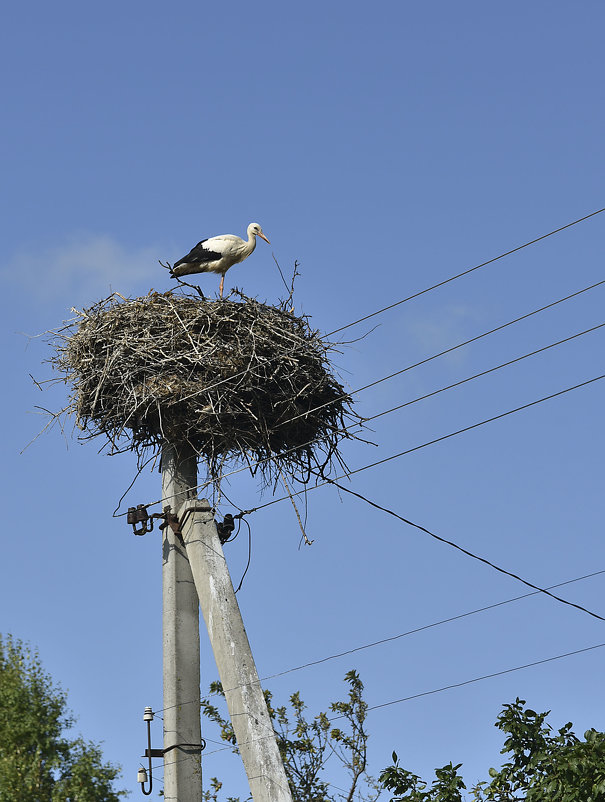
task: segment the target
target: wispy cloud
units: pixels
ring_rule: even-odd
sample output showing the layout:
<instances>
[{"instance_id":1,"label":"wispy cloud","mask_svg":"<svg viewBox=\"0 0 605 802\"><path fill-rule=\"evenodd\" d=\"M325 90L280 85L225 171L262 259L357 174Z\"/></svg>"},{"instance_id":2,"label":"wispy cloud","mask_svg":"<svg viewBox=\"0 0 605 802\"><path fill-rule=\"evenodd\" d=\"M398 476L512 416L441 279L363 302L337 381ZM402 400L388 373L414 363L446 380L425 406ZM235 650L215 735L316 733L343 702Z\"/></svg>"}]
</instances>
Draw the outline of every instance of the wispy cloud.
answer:
<instances>
[{"instance_id":1,"label":"wispy cloud","mask_svg":"<svg viewBox=\"0 0 605 802\"><path fill-rule=\"evenodd\" d=\"M436 353L464 340L468 336L468 323L477 321L478 315L474 309L461 305L455 306L451 305L438 310L438 315L415 318L407 321L406 327L409 337L418 344L418 353ZM465 361L467 355L462 350L453 352L444 358L454 364L459 364Z\"/></svg>"},{"instance_id":2,"label":"wispy cloud","mask_svg":"<svg viewBox=\"0 0 605 802\"><path fill-rule=\"evenodd\" d=\"M133 248L126 246L110 236L99 234L80 234L72 237L65 244L44 249L24 249L16 254L2 270L3 279L20 286L32 296L53 299L63 295L70 305L91 302L114 290L127 295L141 290L140 283L144 281L149 284L143 290L164 282L166 273L157 262L162 255L161 249L152 246Z\"/></svg>"}]
</instances>

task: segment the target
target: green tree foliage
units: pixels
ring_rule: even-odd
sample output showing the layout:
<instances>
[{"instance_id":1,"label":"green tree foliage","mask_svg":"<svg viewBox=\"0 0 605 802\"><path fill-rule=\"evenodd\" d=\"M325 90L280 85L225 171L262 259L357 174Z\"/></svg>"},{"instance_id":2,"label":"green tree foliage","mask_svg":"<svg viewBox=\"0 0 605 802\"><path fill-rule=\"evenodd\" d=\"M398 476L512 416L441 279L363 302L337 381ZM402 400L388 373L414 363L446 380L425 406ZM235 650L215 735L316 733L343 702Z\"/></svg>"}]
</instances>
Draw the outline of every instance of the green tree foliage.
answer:
<instances>
[{"instance_id":1,"label":"green tree foliage","mask_svg":"<svg viewBox=\"0 0 605 802\"><path fill-rule=\"evenodd\" d=\"M101 802L117 802L126 792L113 790L113 783L120 769L104 761L99 746L80 738L70 739L66 733L74 725L74 718L67 708L66 695L44 670L38 655L23 644L9 637L0 638L0 802Z\"/></svg>"},{"instance_id":2,"label":"green tree foliage","mask_svg":"<svg viewBox=\"0 0 605 802\"><path fill-rule=\"evenodd\" d=\"M514 703L505 705L495 724L505 735L504 747L500 753L509 755L508 761L499 769L489 769L491 780L479 783L471 790L473 802L605 802L605 734L592 729L585 732L583 742L572 731L572 724L568 723L554 734L546 719L550 711L539 714L525 707L526 701L517 698ZM430 787L417 776L400 766L396 753L393 753L393 764L382 771L380 781L385 788L395 794L390 802L463 802L462 791L465 787L458 770L462 766L449 764L436 770L436 779Z\"/></svg>"},{"instance_id":3,"label":"green tree foliage","mask_svg":"<svg viewBox=\"0 0 605 802\"><path fill-rule=\"evenodd\" d=\"M507 735L502 752L511 756L500 770L490 769L491 782L479 786L475 789L477 800L501 801L524 800L528 802L603 802L605 798L605 734L589 728L584 734L584 742L572 732L572 722L567 723L554 734L552 728L545 722L549 712L539 714L530 709L526 709L524 700L516 699L515 703L505 705L495 725Z\"/></svg>"},{"instance_id":4,"label":"green tree foliage","mask_svg":"<svg viewBox=\"0 0 605 802\"><path fill-rule=\"evenodd\" d=\"M400 766L397 754L393 752L393 765L384 769L380 776L379 780L386 789L395 793L390 802L435 802L462 802L463 798L461 791L466 788L462 779L457 773L462 764L455 765L451 763L435 770L436 778L431 787L418 776Z\"/></svg>"},{"instance_id":5,"label":"green tree foliage","mask_svg":"<svg viewBox=\"0 0 605 802\"><path fill-rule=\"evenodd\" d=\"M376 801L383 790L391 792L390 802L538 802L605 802L605 734L590 728L581 740L573 733L571 722L554 733L546 720L550 712L538 713L528 708L524 699L505 705L495 725L505 736L502 752L508 759L501 768L489 770L490 781L481 782L467 791L459 770L463 764L450 763L435 770L435 777L430 785L415 774L401 766L397 754L393 752L393 764L384 769L377 784L367 773L367 753L366 704L363 698L363 684L355 670L344 676L348 686L347 699L330 705L330 714L321 713L313 718L308 717L305 705L298 692L291 695L289 706L275 706L270 691L265 693L294 802ZM220 727L221 737L235 747L235 736L230 723L209 700L205 699L202 704L203 714ZM347 775L346 788L335 788L325 778L325 765L336 757ZM222 783L213 777L210 790L205 792L204 802L219 802ZM222 696L221 684L213 683L210 693ZM231 798L226 802L240 802Z\"/></svg>"},{"instance_id":6,"label":"green tree foliage","mask_svg":"<svg viewBox=\"0 0 605 802\"><path fill-rule=\"evenodd\" d=\"M367 705L363 698L363 684L357 672L351 671L344 676L349 689L346 700L330 704L331 717L324 711L312 718L308 717L305 705L298 692L291 695L288 706L274 706L272 693L264 691L285 768L294 802L331 802L336 799L352 802L374 802L380 793L377 783L366 773L368 733L365 726ZM235 736L230 723L208 699L202 701L202 713L219 727L222 739L235 745ZM339 762L347 777L345 789L333 789L323 776L327 761ZM221 782L213 777L210 791L205 792L205 802L217 802ZM220 683L213 683L210 688L211 694L223 696Z\"/></svg>"}]
</instances>

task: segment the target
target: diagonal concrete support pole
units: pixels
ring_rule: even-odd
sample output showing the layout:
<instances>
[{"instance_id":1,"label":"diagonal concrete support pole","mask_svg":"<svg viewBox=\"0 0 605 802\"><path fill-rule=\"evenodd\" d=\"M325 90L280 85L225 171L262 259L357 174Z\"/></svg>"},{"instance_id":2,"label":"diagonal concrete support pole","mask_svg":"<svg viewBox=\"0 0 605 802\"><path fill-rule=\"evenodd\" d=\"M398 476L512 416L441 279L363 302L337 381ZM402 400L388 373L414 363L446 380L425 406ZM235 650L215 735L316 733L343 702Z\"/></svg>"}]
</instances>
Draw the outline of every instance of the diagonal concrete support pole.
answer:
<instances>
[{"instance_id":1,"label":"diagonal concrete support pole","mask_svg":"<svg viewBox=\"0 0 605 802\"><path fill-rule=\"evenodd\" d=\"M208 501L189 499L177 509L183 539L209 635L232 723L254 802L292 802L288 783L248 640L211 509Z\"/></svg>"},{"instance_id":2,"label":"diagonal concrete support pole","mask_svg":"<svg viewBox=\"0 0 605 802\"><path fill-rule=\"evenodd\" d=\"M202 802L200 698L200 664L199 601L187 555L181 538L168 526L163 529L163 646L164 709L164 800L172 802ZM174 514L197 483L197 465L195 453L189 448L165 444L162 453L162 496Z\"/></svg>"}]
</instances>

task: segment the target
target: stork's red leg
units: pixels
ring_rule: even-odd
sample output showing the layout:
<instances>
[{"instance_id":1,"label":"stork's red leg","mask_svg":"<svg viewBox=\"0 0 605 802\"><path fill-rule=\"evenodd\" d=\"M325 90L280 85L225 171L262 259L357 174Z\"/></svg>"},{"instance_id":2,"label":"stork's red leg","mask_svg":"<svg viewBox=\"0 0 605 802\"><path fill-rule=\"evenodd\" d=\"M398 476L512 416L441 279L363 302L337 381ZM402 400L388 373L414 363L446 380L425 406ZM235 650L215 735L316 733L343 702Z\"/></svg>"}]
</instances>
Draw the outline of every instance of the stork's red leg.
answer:
<instances>
[{"instance_id":1,"label":"stork's red leg","mask_svg":"<svg viewBox=\"0 0 605 802\"><path fill-rule=\"evenodd\" d=\"M224 279L224 275L221 276L221 281L219 287L219 295L222 299L223 295L223 289Z\"/></svg>"}]
</instances>

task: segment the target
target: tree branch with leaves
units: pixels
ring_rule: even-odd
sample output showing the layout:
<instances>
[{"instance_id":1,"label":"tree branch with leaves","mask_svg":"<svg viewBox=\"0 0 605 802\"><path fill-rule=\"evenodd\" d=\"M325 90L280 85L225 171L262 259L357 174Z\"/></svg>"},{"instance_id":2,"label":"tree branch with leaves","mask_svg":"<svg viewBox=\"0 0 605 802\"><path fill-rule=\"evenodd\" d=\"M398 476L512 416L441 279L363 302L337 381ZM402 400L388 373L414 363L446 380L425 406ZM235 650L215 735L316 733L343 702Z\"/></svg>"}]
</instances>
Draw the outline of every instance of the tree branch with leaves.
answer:
<instances>
[{"instance_id":1,"label":"tree branch with leaves","mask_svg":"<svg viewBox=\"0 0 605 802\"><path fill-rule=\"evenodd\" d=\"M275 705L272 692L264 692L294 802L332 802L336 799L344 799L348 802L375 802L380 794L380 787L367 772L367 744L369 736L366 727L367 705L363 698L363 684L357 672L351 671L345 675L348 691L346 700L331 703L329 710L332 716L323 711L312 718L308 717L307 706L297 691L289 697L289 705ZM221 713L218 706L205 697L201 706L203 715L218 727L222 739L235 747L233 751L237 752L235 737L230 721ZM339 764L346 776L347 788L333 793L331 784L326 778L326 767L330 762ZM205 802L217 802L221 783L217 778L212 778L210 791L205 792ZM220 683L215 682L210 685L210 695L224 697ZM338 726L332 726L335 721L339 722Z\"/></svg>"},{"instance_id":2,"label":"tree branch with leaves","mask_svg":"<svg viewBox=\"0 0 605 802\"><path fill-rule=\"evenodd\" d=\"M526 701L517 698L514 703L505 705L495 724L506 736L501 754L508 754L509 758L500 769L492 768L488 771L492 781L479 782L471 790L471 802L605 802L605 733L590 729L584 732L584 742L573 733L570 721L554 734L550 725L545 722L550 712L539 713L525 707ZM416 775L401 766L397 755L394 751L392 765L384 769L379 779L385 788L394 793L391 802L462 802L465 785L458 771L462 764L450 764L435 770L436 779L431 786Z\"/></svg>"}]
</instances>

